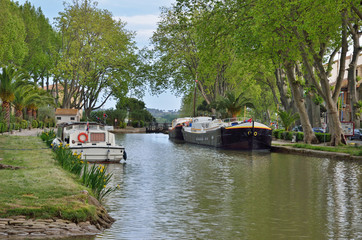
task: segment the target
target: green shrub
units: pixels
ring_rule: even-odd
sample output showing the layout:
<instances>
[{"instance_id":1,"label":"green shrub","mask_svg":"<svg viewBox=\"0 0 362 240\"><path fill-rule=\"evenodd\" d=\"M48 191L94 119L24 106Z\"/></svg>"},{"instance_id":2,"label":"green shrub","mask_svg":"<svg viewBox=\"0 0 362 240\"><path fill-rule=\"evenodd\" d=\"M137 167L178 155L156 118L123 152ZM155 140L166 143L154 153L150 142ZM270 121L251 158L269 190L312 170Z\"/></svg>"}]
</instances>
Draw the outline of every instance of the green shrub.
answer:
<instances>
[{"instance_id":1,"label":"green shrub","mask_svg":"<svg viewBox=\"0 0 362 240\"><path fill-rule=\"evenodd\" d=\"M38 126L38 121L36 120L32 120L31 124L32 126L32 128L37 128Z\"/></svg>"},{"instance_id":2,"label":"green shrub","mask_svg":"<svg viewBox=\"0 0 362 240\"><path fill-rule=\"evenodd\" d=\"M288 140L292 140L294 133L295 132L284 131L283 134L283 139Z\"/></svg>"},{"instance_id":3,"label":"green shrub","mask_svg":"<svg viewBox=\"0 0 362 240\"><path fill-rule=\"evenodd\" d=\"M302 132L297 132L297 141L303 141L304 139L304 133Z\"/></svg>"},{"instance_id":4,"label":"green shrub","mask_svg":"<svg viewBox=\"0 0 362 240\"><path fill-rule=\"evenodd\" d=\"M119 127L122 128L126 128L127 124L128 123L122 122L120 122Z\"/></svg>"},{"instance_id":5,"label":"green shrub","mask_svg":"<svg viewBox=\"0 0 362 240\"><path fill-rule=\"evenodd\" d=\"M281 139L280 131L281 132L285 131L282 129L277 129L273 130L273 133L272 133L275 138L280 139Z\"/></svg>"},{"instance_id":6,"label":"green shrub","mask_svg":"<svg viewBox=\"0 0 362 240\"><path fill-rule=\"evenodd\" d=\"M40 136L41 139L46 143L48 147L51 147L52 142L56 137L56 135L53 129L49 131L43 131L41 135Z\"/></svg>"},{"instance_id":7,"label":"green shrub","mask_svg":"<svg viewBox=\"0 0 362 240\"><path fill-rule=\"evenodd\" d=\"M331 134L329 133L315 133L315 135L319 141L320 142L330 142L331 140Z\"/></svg>"},{"instance_id":8,"label":"green shrub","mask_svg":"<svg viewBox=\"0 0 362 240\"><path fill-rule=\"evenodd\" d=\"M145 125L144 121L143 120L140 120L139 124L140 122L140 127L144 127Z\"/></svg>"},{"instance_id":9,"label":"green shrub","mask_svg":"<svg viewBox=\"0 0 362 240\"><path fill-rule=\"evenodd\" d=\"M132 125L134 128L138 128L139 126L139 122L137 119L136 121L132 121Z\"/></svg>"},{"instance_id":10,"label":"green shrub","mask_svg":"<svg viewBox=\"0 0 362 240\"><path fill-rule=\"evenodd\" d=\"M1 122L0 123L0 132L2 133L6 131L7 129L7 127L5 123Z\"/></svg>"},{"instance_id":11,"label":"green shrub","mask_svg":"<svg viewBox=\"0 0 362 240\"><path fill-rule=\"evenodd\" d=\"M278 138L279 139L283 139L284 135L282 134L286 131L283 129L281 129L278 133L277 139Z\"/></svg>"},{"instance_id":12,"label":"green shrub","mask_svg":"<svg viewBox=\"0 0 362 240\"><path fill-rule=\"evenodd\" d=\"M26 129L28 126L28 122L26 120L22 120L20 123L20 127L23 129Z\"/></svg>"},{"instance_id":13,"label":"green shrub","mask_svg":"<svg viewBox=\"0 0 362 240\"><path fill-rule=\"evenodd\" d=\"M43 128L44 126L44 125L43 121L38 121L38 128Z\"/></svg>"}]
</instances>

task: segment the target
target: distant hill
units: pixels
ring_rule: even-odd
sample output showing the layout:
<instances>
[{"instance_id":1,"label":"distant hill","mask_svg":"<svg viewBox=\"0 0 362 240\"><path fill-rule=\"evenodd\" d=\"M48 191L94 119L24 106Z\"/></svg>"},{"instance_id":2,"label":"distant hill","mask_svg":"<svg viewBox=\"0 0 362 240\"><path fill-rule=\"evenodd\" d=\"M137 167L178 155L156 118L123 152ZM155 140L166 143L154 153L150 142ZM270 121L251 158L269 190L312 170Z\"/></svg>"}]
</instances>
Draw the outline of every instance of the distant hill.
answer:
<instances>
[{"instance_id":1,"label":"distant hill","mask_svg":"<svg viewBox=\"0 0 362 240\"><path fill-rule=\"evenodd\" d=\"M151 113L153 117L155 117L157 122L160 123L171 123L173 119L177 118L179 116L180 112L177 110L168 110L168 111L156 109L151 108L147 108L147 111Z\"/></svg>"}]
</instances>

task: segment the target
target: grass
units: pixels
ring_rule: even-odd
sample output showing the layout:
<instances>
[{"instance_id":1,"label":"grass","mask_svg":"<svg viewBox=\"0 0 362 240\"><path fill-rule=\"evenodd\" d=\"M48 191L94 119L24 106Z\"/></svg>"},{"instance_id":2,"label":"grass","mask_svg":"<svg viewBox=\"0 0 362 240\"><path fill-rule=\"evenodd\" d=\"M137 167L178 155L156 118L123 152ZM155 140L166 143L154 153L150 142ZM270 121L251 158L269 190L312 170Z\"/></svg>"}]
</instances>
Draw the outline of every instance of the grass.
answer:
<instances>
[{"instance_id":1,"label":"grass","mask_svg":"<svg viewBox=\"0 0 362 240\"><path fill-rule=\"evenodd\" d=\"M4 158L0 163L3 164L21 167L19 170L0 169L0 217L5 217L13 215L22 215L40 218L59 217L77 222L87 220L94 219L96 210L95 206L86 204L86 195L82 194L81 190L90 190L83 186L75 179L74 175L65 171L58 165L54 159L54 153L43 143L39 137L26 137L2 135L0 138L0 158Z\"/></svg>"},{"instance_id":2,"label":"grass","mask_svg":"<svg viewBox=\"0 0 362 240\"><path fill-rule=\"evenodd\" d=\"M332 152L346 153L355 156L362 156L362 147L358 146L349 145L331 146L315 145L296 143L298 144L282 144L285 145L297 148L303 148L307 149L323 151Z\"/></svg>"}]
</instances>

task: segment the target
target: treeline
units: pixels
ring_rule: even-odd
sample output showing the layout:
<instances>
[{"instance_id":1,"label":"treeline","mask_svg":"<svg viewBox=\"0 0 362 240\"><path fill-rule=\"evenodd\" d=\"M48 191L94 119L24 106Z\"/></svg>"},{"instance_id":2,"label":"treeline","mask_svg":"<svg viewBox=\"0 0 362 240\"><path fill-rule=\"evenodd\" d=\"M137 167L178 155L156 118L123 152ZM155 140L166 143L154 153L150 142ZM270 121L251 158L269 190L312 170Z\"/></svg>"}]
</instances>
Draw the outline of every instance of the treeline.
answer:
<instances>
[{"instance_id":1,"label":"treeline","mask_svg":"<svg viewBox=\"0 0 362 240\"><path fill-rule=\"evenodd\" d=\"M345 70L348 47L354 48L348 68L348 79L353 122L359 127L362 102L358 102L356 90L356 71L357 61L361 50L360 41L362 12L360 0L345 1L340 0L334 1L296 0L289 1L249 0L245 1L233 0L220 1L216 0L178 0L171 8L163 8L158 27L152 38L153 50L148 53L152 69L149 75L151 83L156 92L165 88L170 88L181 93L185 93L183 108L185 115L192 113L192 100L196 86L199 106L204 101L204 109L210 107L212 114L217 114L216 102L230 94L229 98L235 100L234 104L238 104L238 99L249 99L253 107L247 109L249 115L264 122L274 122L278 111L298 112L304 132L304 141L309 143L318 141L311 127L320 124L321 108L326 109L329 129L331 134L331 145L340 144L344 139L338 112L337 104ZM331 74L334 60L339 60L338 76L335 84L331 85L328 78Z\"/></svg>"},{"instance_id":2,"label":"treeline","mask_svg":"<svg viewBox=\"0 0 362 240\"><path fill-rule=\"evenodd\" d=\"M135 92L142 88L143 83L137 75L141 66L134 40L134 33L125 29L125 23L120 20L116 20L109 11L97 9L97 2L90 0L75 0L70 3L65 3L64 9L55 20L54 27L44 15L40 8L36 9L29 1L23 5L7 0L1 0L0 5L0 64L2 68L0 78L0 94L2 113L4 122L10 123L11 107L15 109L19 120L23 118L22 112L27 113L25 117L36 119L37 108L44 106L84 109L86 116L90 117L91 111L101 108L110 97L123 98L131 88Z\"/></svg>"}]
</instances>

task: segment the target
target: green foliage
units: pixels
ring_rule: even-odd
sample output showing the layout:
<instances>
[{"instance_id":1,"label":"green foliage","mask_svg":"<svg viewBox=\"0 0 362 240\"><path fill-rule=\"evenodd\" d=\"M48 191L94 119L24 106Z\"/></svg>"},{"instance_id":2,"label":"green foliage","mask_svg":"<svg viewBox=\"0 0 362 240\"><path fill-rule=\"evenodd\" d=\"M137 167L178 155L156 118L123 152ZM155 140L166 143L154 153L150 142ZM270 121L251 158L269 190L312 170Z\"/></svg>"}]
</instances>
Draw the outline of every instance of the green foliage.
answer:
<instances>
[{"instance_id":1,"label":"green foliage","mask_svg":"<svg viewBox=\"0 0 362 240\"><path fill-rule=\"evenodd\" d=\"M3 133L7 131L7 124L3 122L0 122L0 133Z\"/></svg>"},{"instance_id":2,"label":"green foliage","mask_svg":"<svg viewBox=\"0 0 362 240\"><path fill-rule=\"evenodd\" d=\"M118 109L108 109L106 110L102 110L92 111L90 115L90 120L92 121L106 123L106 124L111 126L116 125L116 123L115 119L117 119L117 123L119 122L123 122L127 115L127 111ZM106 118L105 119L104 114L106 114Z\"/></svg>"},{"instance_id":3,"label":"green foliage","mask_svg":"<svg viewBox=\"0 0 362 240\"><path fill-rule=\"evenodd\" d=\"M89 164L85 164L83 170L82 174L81 181L84 185L92 189L94 194L98 200L101 200L106 196L117 189L118 188L106 188L108 183L110 182L112 175L113 174L107 174L107 168L103 165L98 165L94 164L89 169Z\"/></svg>"},{"instance_id":4,"label":"green foliage","mask_svg":"<svg viewBox=\"0 0 362 240\"><path fill-rule=\"evenodd\" d=\"M26 35L25 30L24 23L21 17L21 14L19 10L18 4L12 1L8 0L2 0L0 3L0 14L1 18L0 25L0 65L6 65L10 63L20 64L22 61L27 51L27 48L25 42Z\"/></svg>"},{"instance_id":5,"label":"green foliage","mask_svg":"<svg viewBox=\"0 0 362 240\"><path fill-rule=\"evenodd\" d=\"M240 113L242 109L246 106L250 108L254 107L252 102L251 99L244 97L245 93L240 93L237 97L234 92L226 92L226 97L221 99L217 101L216 105L218 110L225 110L228 112L229 116L234 118L237 117Z\"/></svg>"},{"instance_id":6,"label":"green foliage","mask_svg":"<svg viewBox=\"0 0 362 240\"><path fill-rule=\"evenodd\" d=\"M290 127L299 117L298 113L291 113L291 111L284 111L280 110L279 109L278 114L282 121L286 131L288 131Z\"/></svg>"},{"instance_id":7,"label":"green foliage","mask_svg":"<svg viewBox=\"0 0 362 240\"><path fill-rule=\"evenodd\" d=\"M48 76L57 59L58 55L56 51L59 47L58 35L42 12L40 8L35 9L30 2L25 2L24 5L19 8L25 25L26 35L25 43L28 50L22 65L22 67L30 73L35 83L41 80L40 86L44 87L44 78Z\"/></svg>"},{"instance_id":8,"label":"green foliage","mask_svg":"<svg viewBox=\"0 0 362 240\"><path fill-rule=\"evenodd\" d=\"M329 133L315 133L315 135L319 141L321 143L326 142L330 142L331 140L331 134Z\"/></svg>"},{"instance_id":9,"label":"green foliage","mask_svg":"<svg viewBox=\"0 0 362 240\"><path fill-rule=\"evenodd\" d=\"M137 120L134 120L136 121L132 121L132 126L135 128L141 128L145 126L145 125L144 121L140 120L141 121Z\"/></svg>"},{"instance_id":10,"label":"green foliage","mask_svg":"<svg viewBox=\"0 0 362 240\"><path fill-rule=\"evenodd\" d=\"M120 122L119 127L122 128L126 128L127 124L128 123L122 122Z\"/></svg>"},{"instance_id":11,"label":"green foliage","mask_svg":"<svg viewBox=\"0 0 362 240\"><path fill-rule=\"evenodd\" d=\"M151 113L146 110L144 102L134 98L124 98L119 100L116 106L116 107L118 111L122 111L126 113L128 112L129 114L128 116L129 120L133 121L154 122L155 120Z\"/></svg>"},{"instance_id":12,"label":"green foliage","mask_svg":"<svg viewBox=\"0 0 362 240\"><path fill-rule=\"evenodd\" d=\"M56 138L56 135L53 129L48 131L43 131L40 136L41 139L45 142L48 147L52 147L51 145L53 140Z\"/></svg>"},{"instance_id":13,"label":"green foliage","mask_svg":"<svg viewBox=\"0 0 362 240\"><path fill-rule=\"evenodd\" d=\"M20 126L22 129L26 129L28 126L28 122L25 120L21 120L20 125Z\"/></svg>"},{"instance_id":14,"label":"green foliage","mask_svg":"<svg viewBox=\"0 0 362 240\"><path fill-rule=\"evenodd\" d=\"M283 133L283 139L286 140L292 140L293 139L293 135L296 133L292 132L286 131L284 132Z\"/></svg>"},{"instance_id":15,"label":"green foliage","mask_svg":"<svg viewBox=\"0 0 362 240\"><path fill-rule=\"evenodd\" d=\"M32 128L38 128L39 124L37 120L32 120L31 124Z\"/></svg>"},{"instance_id":16,"label":"green foliage","mask_svg":"<svg viewBox=\"0 0 362 240\"><path fill-rule=\"evenodd\" d=\"M84 163L85 162L81 160L81 153L79 154L78 155L75 151L74 153L70 150L68 145L63 146L63 145L61 142L59 146L53 146L54 151L56 154L56 159L62 168L69 171L70 172L75 174L78 176L80 176Z\"/></svg>"},{"instance_id":17,"label":"green foliage","mask_svg":"<svg viewBox=\"0 0 362 240\"><path fill-rule=\"evenodd\" d=\"M304 139L304 133L302 132L296 132L297 136L297 141L303 141Z\"/></svg>"},{"instance_id":18,"label":"green foliage","mask_svg":"<svg viewBox=\"0 0 362 240\"><path fill-rule=\"evenodd\" d=\"M69 87L64 88L64 97L61 106L66 107L72 106L79 108L84 105L88 118L91 110L100 108L110 96L120 97L126 95L129 89L134 89L143 84L135 75L136 71L136 65L139 61L135 51L135 43L133 40L134 34L125 29L125 23L113 17L109 11L98 9L96 1L90 0L80 0L66 5L63 11L57 19L56 26L60 31L62 42L60 51L62 54L55 68L55 74L59 81L60 85ZM96 104L101 97L103 100L98 107Z\"/></svg>"},{"instance_id":19,"label":"green foliage","mask_svg":"<svg viewBox=\"0 0 362 240\"><path fill-rule=\"evenodd\" d=\"M71 149L69 149L69 145L64 146L61 142L59 146L55 146L51 144L55 153L55 158L58 162L62 168L74 174L79 177L82 183L87 187L91 188L96 198L100 201L106 196L118 188L107 188L107 184L111 181L112 174L106 174L107 170L102 164L98 166L95 164L89 169L89 163L85 162L81 159L81 154L73 153ZM48 131L44 131L40 137L48 144L55 138L55 134L53 130Z\"/></svg>"}]
</instances>

